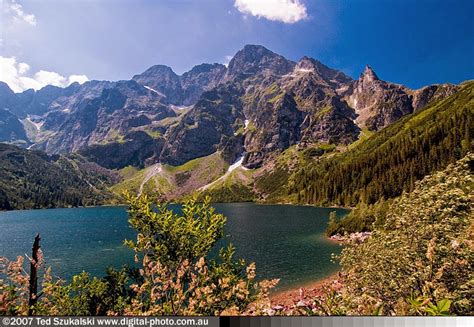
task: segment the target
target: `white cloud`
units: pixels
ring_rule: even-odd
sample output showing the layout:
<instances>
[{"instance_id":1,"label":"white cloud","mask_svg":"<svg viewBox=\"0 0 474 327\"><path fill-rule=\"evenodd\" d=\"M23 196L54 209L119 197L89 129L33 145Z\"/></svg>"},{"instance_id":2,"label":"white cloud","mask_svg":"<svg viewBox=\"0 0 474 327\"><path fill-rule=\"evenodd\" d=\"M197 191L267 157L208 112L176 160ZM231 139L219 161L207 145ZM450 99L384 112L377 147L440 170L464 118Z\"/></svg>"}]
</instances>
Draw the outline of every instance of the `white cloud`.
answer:
<instances>
[{"instance_id":1,"label":"white cloud","mask_svg":"<svg viewBox=\"0 0 474 327\"><path fill-rule=\"evenodd\" d=\"M36 26L37 23L35 15L30 13L25 13L25 12L22 5L20 4L15 0L3 0L5 1L4 6L4 10L7 14L11 15L13 19L17 21L21 21L33 26Z\"/></svg>"},{"instance_id":2,"label":"white cloud","mask_svg":"<svg viewBox=\"0 0 474 327\"><path fill-rule=\"evenodd\" d=\"M40 85L49 85L58 86L60 87L65 85L67 81L67 79L61 75L55 72L40 70L39 72L35 73L34 78Z\"/></svg>"},{"instance_id":3,"label":"white cloud","mask_svg":"<svg viewBox=\"0 0 474 327\"><path fill-rule=\"evenodd\" d=\"M79 82L77 83L82 84L90 80L88 78L86 75L70 75L68 79L68 83L71 84L75 82Z\"/></svg>"},{"instance_id":4,"label":"white cloud","mask_svg":"<svg viewBox=\"0 0 474 327\"><path fill-rule=\"evenodd\" d=\"M231 55L226 55L224 58L223 64L227 67L230 61L232 60L233 56Z\"/></svg>"},{"instance_id":5,"label":"white cloud","mask_svg":"<svg viewBox=\"0 0 474 327\"><path fill-rule=\"evenodd\" d=\"M295 23L308 17L306 6L299 0L235 0L234 6L241 12L245 14L249 14L259 18L262 17L274 21L280 21L284 23Z\"/></svg>"},{"instance_id":6,"label":"white cloud","mask_svg":"<svg viewBox=\"0 0 474 327\"><path fill-rule=\"evenodd\" d=\"M6 57L0 56L0 81L6 82L14 92L21 92L28 89L33 89L37 90L47 85L52 85L61 87L65 87L75 82L77 82L81 84L89 80L86 75L70 75L69 77L65 77L55 72L41 70L30 76L27 75L30 69L29 65L25 63L18 63L15 57Z\"/></svg>"},{"instance_id":7,"label":"white cloud","mask_svg":"<svg viewBox=\"0 0 474 327\"><path fill-rule=\"evenodd\" d=\"M30 68L30 66L28 64L24 63L19 63L18 66L18 73L21 74L25 74Z\"/></svg>"}]
</instances>

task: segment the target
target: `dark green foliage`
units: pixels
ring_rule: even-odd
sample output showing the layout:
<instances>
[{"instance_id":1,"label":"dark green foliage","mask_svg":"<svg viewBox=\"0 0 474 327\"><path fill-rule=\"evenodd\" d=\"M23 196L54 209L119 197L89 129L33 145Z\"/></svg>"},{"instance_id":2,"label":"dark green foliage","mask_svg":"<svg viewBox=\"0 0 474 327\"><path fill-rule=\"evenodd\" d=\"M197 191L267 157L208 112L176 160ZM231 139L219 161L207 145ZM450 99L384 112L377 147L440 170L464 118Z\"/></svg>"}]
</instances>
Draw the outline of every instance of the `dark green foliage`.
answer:
<instances>
[{"instance_id":1,"label":"dark green foliage","mask_svg":"<svg viewBox=\"0 0 474 327\"><path fill-rule=\"evenodd\" d=\"M250 202L254 200L255 196L253 192L250 187L240 184L232 184L228 185L225 185L222 187L215 190L207 190L200 192L197 198L197 201L202 202L206 196L210 196L214 202L218 203L237 202Z\"/></svg>"},{"instance_id":2,"label":"dark green foliage","mask_svg":"<svg viewBox=\"0 0 474 327\"><path fill-rule=\"evenodd\" d=\"M368 205L364 203L361 203L348 214L341 219L337 219L336 217L331 215L327 228L325 232L328 237L337 234L342 235L346 233L362 232L371 231L374 227L379 226L384 222L390 202L382 200L372 205Z\"/></svg>"},{"instance_id":3,"label":"dark green foliage","mask_svg":"<svg viewBox=\"0 0 474 327\"><path fill-rule=\"evenodd\" d=\"M334 144L325 144L315 147L311 147L306 149L302 151L303 159L306 160L310 160L316 157L320 157L326 153L332 152L336 147Z\"/></svg>"},{"instance_id":4,"label":"dark green foliage","mask_svg":"<svg viewBox=\"0 0 474 327\"><path fill-rule=\"evenodd\" d=\"M468 83L457 93L441 101L436 102L406 117L375 134L365 141L344 153L319 162L306 165L294 176L291 192L296 193L298 202L320 204L334 204L344 206L353 206L361 202L372 204L381 199L389 199L401 195L403 191L409 191L413 189L415 182L431 172L441 169L460 158L473 148L474 83Z\"/></svg>"},{"instance_id":5,"label":"dark green foliage","mask_svg":"<svg viewBox=\"0 0 474 327\"><path fill-rule=\"evenodd\" d=\"M69 315L73 316L82 315L82 316L97 315L104 316L112 312L122 312L125 307L130 304L133 293L130 287L131 283L142 281L137 269L124 266L119 271L109 267L104 278L91 277L89 273L83 272L73 277L71 282L67 284L46 282L43 286L45 292L50 299L46 302L40 302L35 308L35 315Z\"/></svg>"},{"instance_id":6,"label":"dark green foliage","mask_svg":"<svg viewBox=\"0 0 474 327\"><path fill-rule=\"evenodd\" d=\"M210 207L209 197L200 205L193 200L186 202L183 206L181 216L169 209L166 204L157 204L157 211L153 210L152 203L147 196L135 197L125 194L129 205L129 224L140 234L136 242L130 241L125 242L134 250L150 256L154 259L158 259L163 263L173 266L187 260L192 263L206 255L218 240L223 237L223 228L227 219L222 215L216 213L214 208Z\"/></svg>"},{"instance_id":7,"label":"dark green foliage","mask_svg":"<svg viewBox=\"0 0 474 327\"><path fill-rule=\"evenodd\" d=\"M154 204L146 196L132 197L127 195L129 206L129 223L138 232L137 241L125 241L143 260L142 281L135 286L137 301L133 302L127 313L140 314L150 314L179 315L183 314L216 315L227 310L243 309L260 296L259 284L255 282L255 264L246 266L244 260L234 260L235 249L232 245L220 249L218 258L207 261L210 251L223 236L226 218L210 206L210 200L208 196L202 204L193 199L184 203L180 214L175 213L164 204Z\"/></svg>"},{"instance_id":8,"label":"dark green foliage","mask_svg":"<svg viewBox=\"0 0 474 327\"><path fill-rule=\"evenodd\" d=\"M112 183L113 177L107 174L99 167L83 160L67 158L62 156L50 156L38 151L30 151L6 144L0 144L0 210L38 208L44 208L93 205L100 204L110 200L112 196L105 188Z\"/></svg>"},{"instance_id":9,"label":"dark green foliage","mask_svg":"<svg viewBox=\"0 0 474 327\"><path fill-rule=\"evenodd\" d=\"M287 185L290 174L287 168L283 166L276 166L273 170L267 173L263 174L256 178L255 185L257 189L265 192L265 194L269 194L265 200L270 201L277 201L283 197L287 194Z\"/></svg>"}]
</instances>

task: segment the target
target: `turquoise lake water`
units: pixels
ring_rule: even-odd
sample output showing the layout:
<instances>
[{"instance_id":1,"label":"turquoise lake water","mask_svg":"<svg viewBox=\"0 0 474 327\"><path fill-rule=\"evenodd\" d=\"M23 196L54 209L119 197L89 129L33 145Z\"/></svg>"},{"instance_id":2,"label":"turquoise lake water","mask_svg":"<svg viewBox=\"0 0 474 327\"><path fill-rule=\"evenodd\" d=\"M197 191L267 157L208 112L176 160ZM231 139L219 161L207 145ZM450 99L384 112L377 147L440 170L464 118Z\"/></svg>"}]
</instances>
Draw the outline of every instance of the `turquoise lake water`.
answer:
<instances>
[{"instance_id":1,"label":"turquoise lake water","mask_svg":"<svg viewBox=\"0 0 474 327\"><path fill-rule=\"evenodd\" d=\"M279 289L284 289L328 276L339 268L336 264L331 262L331 253L339 253L340 246L326 239L323 233L331 211L335 211L340 216L346 214L348 210L285 205L261 205L250 203L233 203L229 204L214 204L215 209L228 218L226 226L226 239L219 246L230 241L237 247L236 256L257 264L257 277L262 278L281 278ZM102 276L107 267L112 266L117 268L125 264L133 264L133 252L123 245L123 239L135 239L135 232L128 226L126 209L122 207L82 208L33 210L0 212L0 255L12 259L19 255L30 254L33 240L37 232L41 234L41 245L47 264L52 267L54 275L67 279L84 270L96 276Z\"/></svg>"}]
</instances>

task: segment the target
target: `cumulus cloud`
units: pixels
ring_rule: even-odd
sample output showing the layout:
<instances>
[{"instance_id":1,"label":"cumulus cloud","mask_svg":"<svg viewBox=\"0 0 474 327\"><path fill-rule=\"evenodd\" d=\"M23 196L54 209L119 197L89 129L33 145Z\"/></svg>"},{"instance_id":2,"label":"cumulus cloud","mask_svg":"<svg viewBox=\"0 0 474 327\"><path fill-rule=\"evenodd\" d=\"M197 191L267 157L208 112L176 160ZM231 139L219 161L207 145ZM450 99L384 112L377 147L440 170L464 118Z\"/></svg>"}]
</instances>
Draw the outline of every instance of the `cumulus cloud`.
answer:
<instances>
[{"instance_id":1,"label":"cumulus cloud","mask_svg":"<svg viewBox=\"0 0 474 327\"><path fill-rule=\"evenodd\" d=\"M52 85L60 87L65 87L75 82L77 82L81 84L89 80L86 75L70 75L69 77L65 77L55 72L42 70L37 72L32 75L27 75L31 67L27 64L22 62L18 63L15 57L6 57L0 56L0 81L6 82L14 92L21 92L28 89L33 89L37 90L47 85Z\"/></svg>"},{"instance_id":2,"label":"cumulus cloud","mask_svg":"<svg viewBox=\"0 0 474 327\"><path fill-rule=\"evenodd\" d=\"M88 78L86 75L70 75L68 79L68 83L71 84L75 82L82 84L90 80Z\"/></svg>"},{"instance_id":3,"label":"cumulus cloud","mask_svg":"<svg viewBox=\"0 0 474 327\"><path fill-rule=\"evenodd\" d=\"M11 16L14 20L24 22L30 25L35 26L36 26L37 23L35 15L31 13L26 13L24 10L22 5L15 0L4 0L4 11Z\"/></svg>"},{"instance_id":4,"label":"cumulus cloud","mask_svg":"<svg viewBox=\"0 0 474 327\"><path fill-rule=\"evenodd\" d=\"M18 71L18 73L21 74L25 74L30 68L30 66L28 64L24 63L20 63L17 65Z\"/></svg>"},{"instance_id":5,"label":"cumulus cloud","mask_svg":"<svg viewBox=\"0 0 474 327\"><path fill-rule=\"evenodd\" d=\"M251 15L259 18L262 17L274 21L279 21L290 24L295 23L308 17L306 6L299 0L235 0L234 6L242 13Z\"/></svg>"}]
</instances>

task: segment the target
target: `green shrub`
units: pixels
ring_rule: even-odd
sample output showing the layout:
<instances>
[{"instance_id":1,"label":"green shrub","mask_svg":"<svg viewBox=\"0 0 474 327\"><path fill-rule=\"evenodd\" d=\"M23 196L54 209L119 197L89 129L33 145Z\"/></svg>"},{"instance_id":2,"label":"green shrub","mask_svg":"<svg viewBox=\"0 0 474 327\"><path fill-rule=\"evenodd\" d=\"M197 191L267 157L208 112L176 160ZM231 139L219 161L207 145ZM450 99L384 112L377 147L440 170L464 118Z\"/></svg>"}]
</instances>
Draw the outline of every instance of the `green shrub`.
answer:
<instances>
[{"instance_id":1,"label":"green shrub","mask_svg":"<svg viewBox=\"0 0 474 327\"><path fill-rule=\"evenodd\" d=\"M209 252L223 236L223 230L226 219L210 206L210 197L201 204L192 199L183 205L181 214L176 213L163 204L154 204L146 196L134 197L126 195L129 203L129 222L138 232L136 241L125 241L136 253L136 261L142 264L139 270L125 268L119 271L109 270L107 276L103 278L91 277L86 271L73 277L69 284L51 277L50 269L46 269L41 284L41 292L35 305L31 308L28 303L28 295L29 277L23 269L23 257L19 257L16 261L10 262L0 257L0 276L7 276L0 280L0 315L25 315L32 308L34 314L47 315L186 315L261 314L269 305L268 291L276 285L278 280L256 282L255 264L246 265L244 261L234 259L235 250L232 245L220 250L217 258L209 259ZM38 267L42 267L42 262L37 262Z\"/></svg>"},{"instance_id":2,"label":"green shrub","mask_svg":"<svg viewBox=\"0 0 474 327\"><path fill-rule=\"evenodd\" d=\"M388 212L389 205L391 201L380 200L380 201L372 205L361 203L348 214L341 219L334 217L330 218L325 232L327 236L330 236L338 234L343 235L348 233L372 231L376 227L381 227Z\"/></svg>"},{"instance_id":3,"label":"green shrub","mask_svg":"<svg viewBox=\"0 0 474 327\"><path fill-rule=\"evenodd\" d=\"M382 227L374 229L370 238L363 243L350 245L343 250L340 258L346 278L346 291L355 308L370 297L375 303L383 304L385 313L402 315L409 314L446 314L448 309L450 314L473 315L474 257L473 239L474 235L474 223L472 211L472 194L473 178L472 174L474 155L470 154L463 159L439 172L427 177L416 184L413 192L404 194L393 201L387 213Z\"/></svg>"}]
</instances>

